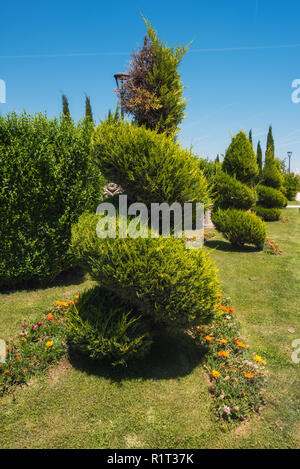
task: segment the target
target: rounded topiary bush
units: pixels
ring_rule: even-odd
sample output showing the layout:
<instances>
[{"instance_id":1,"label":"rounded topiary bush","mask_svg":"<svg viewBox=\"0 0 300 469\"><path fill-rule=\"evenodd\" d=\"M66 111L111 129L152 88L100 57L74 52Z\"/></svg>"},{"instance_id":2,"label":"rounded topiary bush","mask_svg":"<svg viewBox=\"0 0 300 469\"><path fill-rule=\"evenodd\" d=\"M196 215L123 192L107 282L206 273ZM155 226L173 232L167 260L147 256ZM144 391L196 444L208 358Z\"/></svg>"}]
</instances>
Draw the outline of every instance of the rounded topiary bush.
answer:
<instances>
[{"instance_id":1,"label":"rounded topiary bush","mask_svg":"<svg viewBox=\"0 0 300 469\"><path fill-rule=\"evenodd\" d=\"M148 206L152 203L166 202L170 204L174 202L182 203L192 201L202 202L206 205L209 200L209 193L206 180L200 168L198 159L189 151L182 149L180 145L174 141L173 137L150 130L124 121L116 122L107 119L96 129L92 142L94 155L103 175L108 179L121 185L125 193L132 202L143 202Z\"/></svg>"},{"instance_id":2,"label":"rounded topiary bush","mask_svg":"<svg viewBox=\"0 0 300 469\"><path fill-rule=\"evenodd\" d=\"M226 152L222 166L222 170L247 185L252 186L254 185L259 173L259 169L257 163L257 159L252 145L250 141L247 137L244 131L240 131L233 139Z\"/></svg>"},{"instance_id":3,"label":"rounded topiary bush","mask_svg":"<svg viewBox=\"0 0 300 469\"><path fill-rule=\"evenodd\" d=\"M71 234L71 225L76 222L83 211L96 208L103 179L101 180L99 170L92 161L89 144L93 126L84 122L76 126L68 119L49 119L44 115L32 115L11 113L4 117L0 115L0 207L0 286L9 287L25 283L30 280L40 280L51 279L71 265L68 251Z\"/></svg>"},{"instance_id":4,"label":"rounded topiary bush","mask_svg":"<svg viewBox=\"0 0 300 469\"><path fill-rule=\"evenodd\" d=\"M266 237L266 228L264 222L257 216L253 213L235 209L230 209L224 210L218 209L212 212L212 220L218 230L222 232L223 234L234 246L241 247L246 244L254 245L256 247L261 250L263 249Z\"/></svg>"},{"instance_id":5,"label":"rounded topiary bush","mask_svg":"<svg viewBox=\"0 0 300 469\"><path fill-rule=\"evenodd\" d=\"M100 285L116 294L123 300L133 305L147 317L152 323L164 326L173 326L186 327L192 324L208 322L213 317L217 303L218 283L215 268L211 260L203 250L187 250L184 239L166 238L108 238L100 239L96 233L96 227L100 217L92 214L84 214L73 229L72 242L72 250L77 260L87 267L93 279L98 281Z\"/></svg>"},{"instance_id":6,"label":"rounded topiary bush","mask_svg":"<svg viewBox=\"0 0 300 469\"><path fill-rule=\"evenodd\" d=\"M287 204L287 200L286 198L282 193L282 192L276 189L262 185L258 185L256 189L258 194L258 201L259 199L258 205L260 205L266 208L278 208L278 209L282 208Z\"/></svg>"},{"instance_id":7,"label":"rounded topiary bush","mask_svg":"<svg viewBox=\"0 0 300 469\"><path fill-rule=\"evenodd\" d=\"M278 208L266 208L259 205L255 205L253 208L253 211L264 220L267 221L275 221L279 220L281 214L281 210Z\"/></svg>"},{"instance_id":8,"label":"rounded topiary bush","mask_svg":"<svg viewBox=\"0 0 300 469\"><path fill-rule=\"evenodd\" d=\"M77 302L67 314L66 331L68 341L70 348L91 358L99 360L106 359L114 365L119 364L126 364L127 360L142 358L149 352L152 342L150 335L145 324L141 319L142 315L140 314L127 304L121 301L119 297L107 290L100 287L96 287L84 293Z\"/></svg>"},{"instance_id":9,"label":"rounded topiary bush","mask_svg":"<svg viewBox=\"0 0 300 469\"><path fill-rule=\"evenodd\" d=\"M224 209L231 208L229 207L246 210L249 210L256 201L256 194L255 190L249 187L228 174L222 172L217 176L214 189L216 194L214 206Z\"/></svg>"}]
</instances>

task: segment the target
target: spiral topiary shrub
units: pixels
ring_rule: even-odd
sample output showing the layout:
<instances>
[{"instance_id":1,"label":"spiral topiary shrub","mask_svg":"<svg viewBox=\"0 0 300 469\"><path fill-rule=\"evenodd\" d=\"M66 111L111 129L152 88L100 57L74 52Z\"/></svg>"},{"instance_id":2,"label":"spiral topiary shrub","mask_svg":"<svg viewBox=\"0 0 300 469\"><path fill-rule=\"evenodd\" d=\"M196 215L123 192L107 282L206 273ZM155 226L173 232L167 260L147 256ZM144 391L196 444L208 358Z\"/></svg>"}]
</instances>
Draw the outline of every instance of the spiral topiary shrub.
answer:
<instances>
[{"instance_id":1,"label":"spiral topiary shrub","mask_svg":"<svg viewBox=\"0 0 300 469\"><path fill-rule=\"evenodd\" d=\"M119 123L106 120L96 129L92 142L94 156L103 175L109 180L121 185L130 200L134 202L144 202L147 206L155 202L166 202L170 204L174 202L182 203L192 201L202 202L206 205L209 200L209 193L206 180L199 166L199 160L189 151L182 149L179 144L174 142L174 138L121 120Z\"/></svg>"},{"instance_id":2,"label":"spiral topiary shrub","mask_svg":"<svg viewBox=\"0 0 300 469\"><path fill-rule=\"evenodd\" d=\"M256 200L256 194L255 190L249 187L241 182L235 178L223 172L222 172L217 176L214 189L216 194L215 207L226 209L231 207L234 208L246 210L250 209Z\"/></svg>"},{"instance_id":3,"label":"spiral topiary shrub","mask_svg":"<svg viewBox=\"0 0 300 469\"><path fill-rule=\"evenodd\" d=\"M252 213L235 209L229 209L225 210L217 209L212 214L212 220L218 230L222 232L223 234L234 246L241 247L246 244L254 245L258 249L262 250L266 239L266 228L264 223L261 218Z\"/></svg>"},{"instance_id":4,"label":"spiral topiary shrub","mask_svg":"<svg viewBox=\"0 0 300 469\"><path fill-rule=\"evenodd\" d=\"M205 323L213 317L217 302L218 284L215 267L210 259L202 249L196 250L186 250L185 239L165 238L114 238L99 238L96 233L96 227L100 217L92 214L83 214L78 223L73 229L72 240L72 251L77 260L85 266L94 280L98 281L100 285L118 295L120 299L132 305L154 324L163 326L186 327L195 323Z\"/></svg>"},{"instance_id":5,"label":"spiral topiary shrub","mask_svg":"<svg viewBox=\"0 0 300 469\"><path fill-rule=\"evenodd\" d=\"M259 202L258 204L266 208L282 208L287 204L287 200L286 198L282 193L282 192L276 189L262 185L258 185L256 188L258 194L258 198Z\"/></svg>"},{"instance_id":6,"label":"spiral topiary shrub","mask_svg":"<svg viewBox=\"0 0 300 469\"><path fill-rule=\"evenodd\" d=\"M145 324L141 319L142 315L137 312L113 293L100 287L96 287L84 293L77 302L67 314L66 329L67 338L71 349L88 356L93 359L100 360L106 359L114 365L119 364L124 364L131 359L138 359L142 358L149 352L152 342L150 335Z\"/></svg>"}]
</instances>

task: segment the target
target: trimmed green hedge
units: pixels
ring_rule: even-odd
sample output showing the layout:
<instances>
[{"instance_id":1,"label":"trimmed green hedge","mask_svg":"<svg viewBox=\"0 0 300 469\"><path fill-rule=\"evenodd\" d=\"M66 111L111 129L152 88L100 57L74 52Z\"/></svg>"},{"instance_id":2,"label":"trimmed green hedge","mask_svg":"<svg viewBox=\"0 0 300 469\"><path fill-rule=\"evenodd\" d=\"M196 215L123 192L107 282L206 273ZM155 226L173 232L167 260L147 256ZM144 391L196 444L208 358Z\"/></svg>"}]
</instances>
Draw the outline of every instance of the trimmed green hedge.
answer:
<instances>
[{"instance_id":1,"label":"trimmed green hedge","mask_svg":"<svg viewBox=\"0 0 300 469\"><path fill-rule=\"evenodd\" d=\"M73 227L72 244L72 250L75 256L88 270L94 280L98 281L100 285L118 295L120 299L132 305L153 323L163 326L185 327L197 323L204 323L210 320L214 315L219 287L216 274L216 270L211 260L203 250L186 250L185 240L172 238L115 238L108 238L100 239L96 233L96 227L100 217L96 215L87 213L82 215L77 225Z\"/></svg>"},{"instance_id":2,"label":"trimmed green hedge","mask_svg":"<svg viewBox=\"0 0 300 469\"><path fill-rule=\"evenodd\" d=\"M89 145L93 126L83 122L76 126L67 119L49 119L43 114L32 116L25 113L19 115L13 113L0 118L0 253L0 287L9 287L26 283L30 280L40 280L51 279L70 266L70 257L68 251L71 234L71 225L76 222L84 210L95 209L103 182L98 169L92 162Z\"/></svg>"},{"instance_id":3,"label":"trimmed green hedge","mask_svg":"<svg viewBox=\"0 0 300 469\"><path fill-rule=\"evenodd\" d=\"M253 213L235 209L230 209L224 210L218 209L212 213L212 220L219 232L220 230L223 234L234 246L241 247L245 244L255 245L259 250L263 249L266 237L266 227L263 221Z\"/></svg>"}]
</instances>

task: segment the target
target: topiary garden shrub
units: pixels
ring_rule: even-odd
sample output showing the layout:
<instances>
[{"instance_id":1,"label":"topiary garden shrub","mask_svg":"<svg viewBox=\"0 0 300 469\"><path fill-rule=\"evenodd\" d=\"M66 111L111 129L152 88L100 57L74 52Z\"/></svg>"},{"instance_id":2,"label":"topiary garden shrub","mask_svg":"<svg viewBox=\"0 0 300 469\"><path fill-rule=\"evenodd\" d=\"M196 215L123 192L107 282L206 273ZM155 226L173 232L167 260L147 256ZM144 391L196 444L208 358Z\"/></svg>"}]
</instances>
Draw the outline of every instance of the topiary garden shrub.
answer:
<instances>
[{"instance_id":1,"label":"topiary garden shrub","mask_svg":"<svg viewBox=\"0 0 300 469\"><path fill-rule=\"evenodd\" d=\"M209 201L209 194L207 182L199 166L199 161L190 151L182 149L180 145L170 136L122 121L116 122L106 120L96 129L92 142L94 155L102 174L109 180L121 185L125 193L132 202L144 202L148 207L152 203L166 202L170 204L174 202L182 203L194 201L201 202L207 205Z\"/></svg>"},{"instance_id":2,"label":"topiary garden shrub","mask_svg":"<svg viewBox=\"0 0 300 469\"><path fill-rule=\"evenodd\" d=\"M266 208L259 205L255 205L253 208L253 211L260 217L264 220L267 221L275 221L279 220L281 214L281 210L278 208Z\"/></svg>"},{"instance_id":3,"label":"topiary garden shrub","mask_svg":"<svg viewBox=\"0 0 300 469\"><path fill-rule=\"evenodd\" d=\"M101 216L86 213L81 216L77 225L73 227L72 242L72 251L77 260L85 266L92 277L103 287L119 296L120 300L127 302L138 310L153 324L162 326L187 327L192 324L207 322L213 317L217 303L218 285L216 270L211 260L202 249L186 250L185 239L176 238L118 238L99 238L96 233L96 226Z\"/></svg>"},{"instance_id":4,"label":"topiary garden shrub","mask_svg":"<svg viewBox=\"0 0 300 469\"><path fill-rule=\"evenodd\" d=\"M70 266L71 260L68 251L71 234L71 225L76 222L84 210L95 210L103 181L97 167L93 164L90 153L90 138L93 127L84 122L76 126L68 119L49 119L43 114L32 116L25 113L19 115L12 113L0 119L0 252L6 254L0 257L0 286L7 287L23 284L31 280L42 280L51 279Z\"/></svg>"},{"instance_id":5,"label":"topiary garden shrub","mask_svg":"<svg viewBox=\"0 0 300 469\"><path fill-rule=\"evenodd\" d=\"M259 205L260 205L266 208L282 208L287 205L287 201L286 197L282 194L282 192L276 189L262 185L258 185L256 188L258 195Z\"/></svg>"},{"instance_id":6,"label":"topiary garden shrub","mask_svg":"<svg viewBox=\"0 0 300 469\"><path fill-rule=\"evenodd\" d=\"M222 232L223 234L234 246L241 247L246 244L254 245L258 249L262 250L263 249L266 237L266 228L264 222L257 216L255 214L240 210L230 208L226 210L217 209L212 214L212 220L218 230Z\"/></svg>"},{"instance_id":7,"label":"topiary garden shrub","mask_svg":"<svg viewBox=\"0 0 300 469\"><path fill-rule=\"evenodd\" d=\"M112 292L106 289L99 287L95 287L82 294L79 300L67 314L66 331L68 342L72 350L83 354L93 359L100 360L106 359L114 365L121 364L126 364L129 360L142 358L149 352L152 342L151 338L146 325L142 320L142 314L138 312L124 302Z\"/></svg>"},{"instance_id":8,"label":"topiary garden shrub","mask_svg":"<svg viewBox=\"0 0 300 469\"><path fill-rule=\"evenodd\" d=\"M214 189L216 194L215 207L226 209L231 207L246 210L250 209L256 201L256 193L254 189L249 187L230 175L222 172L217 176Z\"/></svg>"}]
</instances>

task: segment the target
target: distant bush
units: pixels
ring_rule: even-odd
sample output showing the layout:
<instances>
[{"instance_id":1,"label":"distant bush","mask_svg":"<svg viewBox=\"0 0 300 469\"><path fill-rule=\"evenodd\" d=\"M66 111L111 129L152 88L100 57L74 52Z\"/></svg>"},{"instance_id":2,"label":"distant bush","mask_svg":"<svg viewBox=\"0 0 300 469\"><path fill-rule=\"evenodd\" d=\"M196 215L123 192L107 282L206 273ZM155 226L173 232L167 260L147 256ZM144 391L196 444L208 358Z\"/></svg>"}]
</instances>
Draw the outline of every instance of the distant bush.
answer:
<instances>
[{"instance_id":1,"label":"distant bush","mask_svg":"<svg viewBox=\"0 0 300 469\"><path fill-rule=\"evenodd\" d=\"M13 113L0 118L0 252L4 254L0 259L0 286L10 287L19 284L23 284L30 280L38 280L51 279L71 265L68 251L71 234L71 225L76 222L82 211L96 208L103 179L101 180L99 171L92 162L90 154L90 138L93 127L84 122L76 126L68 119L52 120L41 114L33 116L24 113L20 115Z\"/></svg>"},{"instance_id":2,"label":"distant bush","mask_svg":"<svg viewBox=\"0 0 300 469\"><path fill-rule=\"evenodd\" d=\"M113 293L105 289L99 287L96 287L84 293L76 304L71 308L67 314L66 330L68 341L72 349L98 360L107 359L114 365L119 364L126 364L127 360L141 358L149 352L152 341L145 325L141 319L142 315L136 312Z\"/></svg>"},{"instance_id":3,"label":"distant bush","mask_svg":"<svg viewBox=\"0 0 300 469\"><path fill-rule=\"evenodd\" d=\"M256 156L251 143L244 132L240 131L233 139L226 152L222 166L223 171L234 177L248 186L253 186L259 174L259 170Z\"/></svg>"},{"instance_id":4,"label":"distant bush","mask_svg":"<svg viewBox=\"0 0 300 469\"><path fill-rule=\"evenodd\" d=\"M258 205L261 205L266 208L282 208L287 204L287 200L285 196L278 190L271 187L264 186L262 185L258 185L256 189L258 194L258 201L259 199Z\"/></svg>"},{"instance_id":5,"label":"distant bush","mask_svg":"<svg viewBox=\"0 0 300 469\"><path fill-rule=\"evenodd\" d=\"M295 200L298 189L298 178L293 174L285 174L284 177L284 181L283 192L285 196L286 196L288 200Z\"/></svg>"},{"instance_id":6,"label":"distant bush","mask_svg":"<svg viewBox=\"0 0 300 469\"><path fill-rule=\"evenodd\" d=\"M245 244L252 244L262 251L266 237L266 228L263 221L253 213L235 209L229 209L225 210L217 209L212 214L212 220L218 230L222 232L223 234L234 246L241 247Z\"/></svg>"},{"instance_id":7,"label":"distant bush","mask_svg":"<svg viewBox=\"0 0 300 469\"><path fill-rule=\"evenodd\" d=\"M281 214L281 210L278 208L266 208L259 205L255 205L253 208L253 211L264 220L267 221L275 221L279 220Z\"/></svg>"},{"instance_id":8,"label":"distant bush","mask_svg":"<svg viewBox=\"0 0 300 469\"><path fill-rule=\"evenodd\" d=\"M96 233L96 226L100 216L85 213L73 229L72 248L74 255L88 270L94 280L98 281L100 285L118 295L120 299L132 305L154 324L163 326L186 327L191 324L207 322L213 317L217 300L218 286L215 267L210 259L202 249L196 250L186 250L185 239L161 238L110 238L100 239Z\"/></svg>"},{"instance_id":9,"label":"distant bush","mask_svg":"<svg viewBox=\"0 0 300 469\"><path fill-rule=\"evenodd\" d=\"M239 181L235 178L223 172L222 172L216 177L215 188L216 198L215 203L215 207L226 209L231 207L234 208L246 210L250 209L256 200L256 195L255 190L250 188L246 185Z\"/></svg>"},{"instance_id":10,"label":"distant bush","mask_svg":"<svg viewBox=\"0 0 300 469\"><path fill-rule=\"evenodd\" d=\"M121 185L125 193L131 201L143 202L148 206L154 202L166 202L170 204L174 202L182 203L192 201L197 201L207 204L209 200L209 193L206 180L200 168L198 159L190 152L181 148L179 144L175 143L172 137L122 121L117 123L107 119L97 128L93 137L93 150L95 158L103 175L109 180Z\"/></svg>"}]
</instances>

